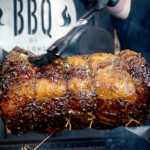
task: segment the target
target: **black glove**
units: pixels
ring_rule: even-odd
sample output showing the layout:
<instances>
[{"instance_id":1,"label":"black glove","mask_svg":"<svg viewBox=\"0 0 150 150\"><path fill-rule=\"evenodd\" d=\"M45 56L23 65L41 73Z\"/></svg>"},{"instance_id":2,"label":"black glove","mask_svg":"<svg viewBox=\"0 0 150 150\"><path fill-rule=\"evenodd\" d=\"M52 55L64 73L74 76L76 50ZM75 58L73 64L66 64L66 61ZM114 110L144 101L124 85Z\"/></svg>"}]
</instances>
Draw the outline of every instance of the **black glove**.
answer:
<instances>
[{"instance_id":1,"label":"black glove","mask_svg":"<svg viewBox=\"0 0 150 150\"><path fill-rule=\"evenodd\" d=\"M80 0L81 2L82 3L83 3L86 8L89 9L93 7L94 6L96 6L97 9L100 10L104 9L106 6L114 7L115 6L118 4L119 0Z\"/></svg>"},{"instance_id":2,"label":"black glove","mask_svg":"<svg viewBox=\"0 0 150 150\"><path fill-rule=\"evenodd\" d=\"M81 4L82 2L84 6L88 9L89 9L96 5L97 1L98 0L80 0Z\"/></svg>"}]
</instances>

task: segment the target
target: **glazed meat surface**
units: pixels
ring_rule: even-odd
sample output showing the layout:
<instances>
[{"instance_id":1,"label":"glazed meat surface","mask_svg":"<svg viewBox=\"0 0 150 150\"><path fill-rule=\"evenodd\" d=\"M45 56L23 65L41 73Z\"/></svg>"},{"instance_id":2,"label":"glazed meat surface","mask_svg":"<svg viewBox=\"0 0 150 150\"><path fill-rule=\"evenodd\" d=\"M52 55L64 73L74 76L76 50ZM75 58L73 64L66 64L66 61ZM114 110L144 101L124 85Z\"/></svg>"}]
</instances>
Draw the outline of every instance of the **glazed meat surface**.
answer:
<instances>
[{"instance_id":1,"label":"glazed meat surface","mask_svg":"<svg viewBox=\"0 0 150 150\"><path fill-rule=\"evenodd\" d=\"M150 95L150 72L149 65L143 57L139 54L129 50L122 51L119 55L108 54L104 53L98 53L90 55L86 55L82 56L76 55L58 58L50 64L44 66L40 68L34 67L28 60L28 56L36 56L32 53L17 47L7 54L2 63L1 80L2 87L1 104L1 116L8 128L15 134L20 134L29 131L41 133L54 133L62 130L66 128L73 130L83 129L87 127L97 129L112 129L119 126L138 126L144 124L149 115L149 109L150 103L149 99Z\"/></svg>"}]
</instances>

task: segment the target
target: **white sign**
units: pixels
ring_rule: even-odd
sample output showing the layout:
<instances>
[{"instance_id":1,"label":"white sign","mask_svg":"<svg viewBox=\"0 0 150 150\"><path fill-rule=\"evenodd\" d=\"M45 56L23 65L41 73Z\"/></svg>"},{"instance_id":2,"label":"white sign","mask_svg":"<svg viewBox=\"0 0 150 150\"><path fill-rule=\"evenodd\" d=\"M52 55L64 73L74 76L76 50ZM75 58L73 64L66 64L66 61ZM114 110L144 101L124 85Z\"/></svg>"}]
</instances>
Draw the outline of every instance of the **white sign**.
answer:
<instances>
[{"instance_id":1,"label":"white sign","mask_svg":"<svg viewBox=\"0 0 150 150\"><path fill-rule=\"evenodd\" d=\"M45 53L46 49L51 46L51 44L64 35L75 25L76 19L76 12L73 0L6 0L0 0L0 47L1 47L7 51L9 51L16 46L18 46L27 50L29 50L35 53L36 54L40 54Z\"/></svg>"}]
</instances>

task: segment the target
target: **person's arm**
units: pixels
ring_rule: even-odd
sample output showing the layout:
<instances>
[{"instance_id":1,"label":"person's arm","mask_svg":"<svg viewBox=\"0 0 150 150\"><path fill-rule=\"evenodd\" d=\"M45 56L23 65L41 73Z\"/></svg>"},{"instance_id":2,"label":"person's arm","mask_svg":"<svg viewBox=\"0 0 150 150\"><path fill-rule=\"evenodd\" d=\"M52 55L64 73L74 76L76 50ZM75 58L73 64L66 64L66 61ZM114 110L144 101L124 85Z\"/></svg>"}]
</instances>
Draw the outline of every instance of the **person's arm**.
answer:
<instances>
[{"instance_id":1,"label":"person's arm","mask_svg":"<svg viewBox=\"0 0 150 150\"><path fill-rule=\"evenodd\" d=\"M126 19L128 16L130 12L131 4L131 0L120 0L116 6L114 7L108 7L108 5L105 9L105 11L116 17L123 19Z\"/></svg>"}]
</instances>

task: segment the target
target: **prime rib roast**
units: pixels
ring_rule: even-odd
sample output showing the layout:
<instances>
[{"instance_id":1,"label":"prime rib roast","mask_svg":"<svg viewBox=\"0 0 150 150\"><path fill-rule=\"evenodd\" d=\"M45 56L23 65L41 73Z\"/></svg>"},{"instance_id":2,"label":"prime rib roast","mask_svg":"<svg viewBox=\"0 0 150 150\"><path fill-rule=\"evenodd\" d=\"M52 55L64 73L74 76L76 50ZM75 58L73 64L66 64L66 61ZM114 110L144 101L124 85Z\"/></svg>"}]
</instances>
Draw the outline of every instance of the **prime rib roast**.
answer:
<instances>
[{"instance_id":1,"label":"prime rib roast","mask_svg":"<svg viewBox=\"0 0 150 150\"><path fill-rule=\"evenodd\" d=\"M1 82L2 88L0 104L1 112L1 116L7 127L14 134L21 134L28 131L31 131L39 133L50 134L61 131L65 128L72 130L77 130L86 128L101 129L112 129L119 126L139 126L145 123L149 116L150 109L150 70L149 65L141 55L135 52L128 50L122 51L117 55L103 53L99 53L88 55L75 55L58 58L49 64L39 68L32 65L28 60L28 56L36 56L29 51L24 50L18 47L16 47L6 55L2 63L1 70Z\"/></svg>"}]
</instances>

